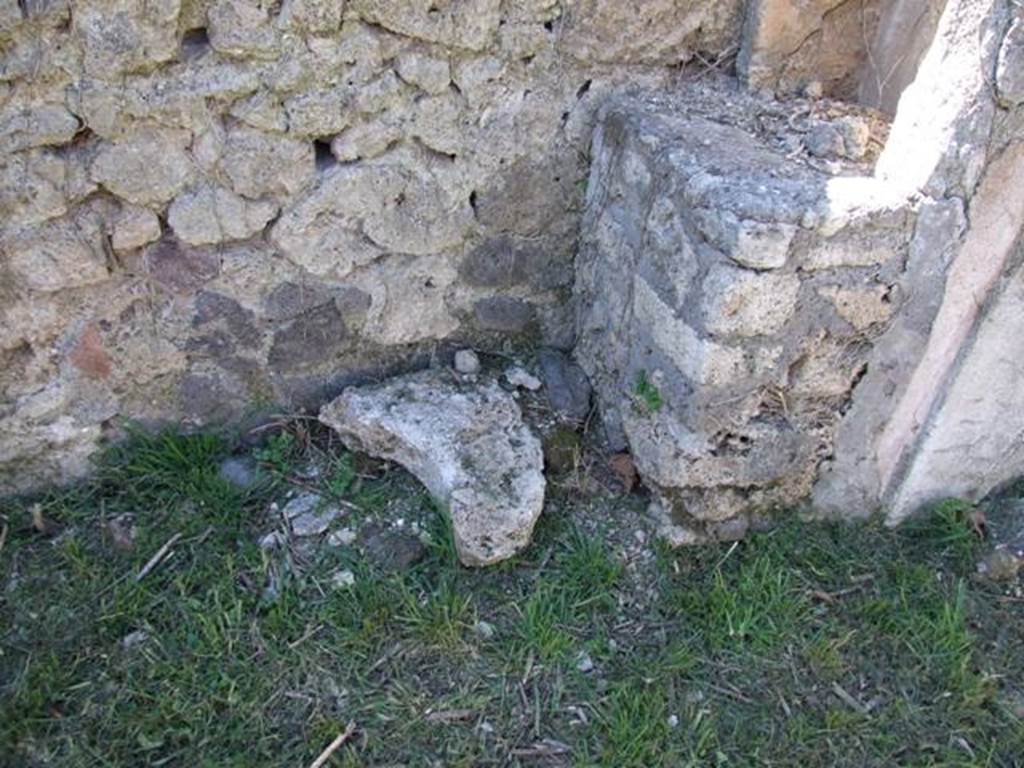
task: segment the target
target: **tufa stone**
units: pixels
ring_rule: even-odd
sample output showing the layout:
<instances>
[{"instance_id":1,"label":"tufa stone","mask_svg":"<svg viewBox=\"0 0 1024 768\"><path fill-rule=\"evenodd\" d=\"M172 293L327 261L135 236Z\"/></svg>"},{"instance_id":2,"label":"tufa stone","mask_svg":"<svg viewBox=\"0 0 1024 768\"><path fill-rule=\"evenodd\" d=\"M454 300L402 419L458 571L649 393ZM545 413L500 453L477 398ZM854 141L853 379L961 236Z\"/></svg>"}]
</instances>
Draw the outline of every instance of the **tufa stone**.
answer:
<instances>
[{"instance_id":1,"label":"tufa stone","mask_svg":"<svg viewBox=\"0 0 1024 768\"><path fill-rule=\"evenodd\" d=\"M528 429L514 400L493 381L475 385L461 383L447 370L429 370L395 378L378 385L350 388L320 411L320 421L336 430L349 448L399 463L412 472L449 511L459 558L466 566L485 566L504 560L526 548L544 503L543 456L539 439Z\"/></svg>"}]
</instances>

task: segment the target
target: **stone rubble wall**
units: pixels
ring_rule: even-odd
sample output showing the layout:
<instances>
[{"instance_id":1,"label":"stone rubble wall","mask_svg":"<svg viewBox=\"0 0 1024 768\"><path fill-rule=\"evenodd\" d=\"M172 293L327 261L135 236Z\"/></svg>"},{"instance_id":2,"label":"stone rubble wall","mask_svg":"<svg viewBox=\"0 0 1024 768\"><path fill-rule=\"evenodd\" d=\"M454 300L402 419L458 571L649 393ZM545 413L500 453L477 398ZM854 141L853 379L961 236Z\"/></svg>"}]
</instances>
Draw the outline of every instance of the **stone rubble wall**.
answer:
<instances>
[{"instance_id":1,"label":"stone rubble wall","mask_svg":"<svg viewBox=\"0 0 1024 768\"><path fill-rule=\"evenodd\" d=\"M776 102L769 95L744 93L728 82L675 94L612 99L599 114L576 279L580 362L592 377L612 442L630 448L670 537L679 543L738 538L775 509L813 502L813 513L850 519L884 511L891 525L947 495L978 498L1024 471L1023 299L1024 252L1024 109L1021 90L1024 9L1009 0L948 0L904 94L877 165L855 162L874 141L874 113L812 99ZM784 4L794 12L811 4Z\"/></svg>"},{"instance_id":2,"label":"stone rubble wall","mask_svg":"<svg viewBox=\"0 0 1024 768\"><path fill-rule=\"evenodd\" d=\"M82 475L98 447L128 420L191 425L238 423L260 412L318 407L352 383L427 364L443 342L498 345L509 339L571 349L592 378L612 447L628 447L676 541L737 538L774 508L810 501L819 514L850 517L886 510L892 524L943 494L975 497L1023 470L1024 388L1020 381L1024 207L1024 9L1018 0L72 0L0 0L0 464L0 495ZM734 59L739 81L720 74Z\"/></svg>"},{"instance_id":3,"label":"stone rubble wall","mask_svg":"<svg viewBox=\"0 0 1024 768\"><path fill-rule=\"evenodd\" d=\"M347 383L421 360L439 340L521 335L565 348L572 344L571 287L593 109L624 84L666 88L697 53L711 60L736 48L743 0L646 0L641 4L593 0L0 0L0 494L82 474L99 441L127 419L205 424L239 420L255 410L320 405Z\"/></svg>"},{"instance_id":4,"label":"stone rubble wall","mask_svg":"<svg viewBox=\"0 0 1024 768\"><path fill-rule=\"evenodd\" d=\"M593 163L577 271L578 357L594 383L612 442L629 446L640 473L655 492L657 512L673 524L666 530L677 543L741 538L760 514L807 499L855 386L865 372L872 341L883 332L899 302L903 258L915 216L900 198L889 200L864 173L871 165L841 159L819 160L809 150L821 128L863 143L867 122L853 107L806 121L807 111L828 110L819 102L779 101L748 96L727 81L668 97L620 98L602 108L593 146ZM773 122L779 129L765 133L757 128ZM806 133L791 130L805 119Z\"/></svg>"}]
</instances>

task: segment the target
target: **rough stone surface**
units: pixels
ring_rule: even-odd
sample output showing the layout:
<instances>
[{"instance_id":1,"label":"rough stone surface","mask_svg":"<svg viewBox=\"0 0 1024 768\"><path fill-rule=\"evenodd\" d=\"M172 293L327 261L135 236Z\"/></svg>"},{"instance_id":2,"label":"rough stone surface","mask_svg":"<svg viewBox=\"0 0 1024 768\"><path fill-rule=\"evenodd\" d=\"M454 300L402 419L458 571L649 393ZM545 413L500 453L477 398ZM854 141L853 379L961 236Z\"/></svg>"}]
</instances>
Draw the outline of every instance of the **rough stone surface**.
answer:
<instances>
[{"instance_id":1,"label":"rough stone surface","mask_svg":"<svg viewBox=\"0 0 1024 768\"><path fill-rule=\"evenodd\" d=\"M578 346L574 352L593 382L608 433L622 436L644 481L655 491L654 513L665 521L667 536L678 543L742 538L754 511L797 503L810 493L821 457L828 452L845 402L864 366L869 340L880 331L896 295L883 280L872 285L870 268L885 276L898 269L910 238L912 216L891 205L874 184L823 172L812 160L792 157L791 120L781 119L779 132L766 135L755 124L736 121L727 104L698 88L675 98L633 98L610 102L602 111L592 146L593 163L577 268ZM781 104L749 98L751 113L785 109ZM866 167L850 165L845 174Z\"/></svg>"},{"instance_id":2,"label":"rough stone surface","mask_svg":"<svg viewBox=\"0 0 1024 768\"><path fill-rule=\"evenodd\" d=\"M349 448L400 463L412 472L449 511L459 558L468 566L484 566L509 558L526 547L544 502L543 460L540 442L523 423L516 402L493 381L480 384L460 383L451 373L441 370L431 370L392 379L384 384L347 389L340 397L320 410L321 421L336 430Z\"/></svg>"},{"instance_id":3,"label":"rough stone surface","mask_svg":"<svg viewBox=\"0 0 1024 768\"><path fill-rule=\"evenodd\" d=\"M471 350L465 349L456 351L454 358L454 367L457 372L462 374L471 375L479 373L481 368L480 360L477 354Z\"/></svg>"},{"instance_id":4,"label":"rough stone surface","mask_svg":"<svg viewBox=\"0 0 1024 768\"><path fill-rule=\"evenodd\" d=\"M874 0L804 0L800 2L789 0L752 0L747 10L745 34L738 62L739 72L751 86L793 93L799 92L811 83L821 84L826 95L848 98L856 93L859 72L867 60L867 41L872 40L878 26L881 3Z\"/></svg>"},{"instance_id":5,"label":"rough stone surface","mask_svg":"<svg viewBox=\"0 0 1024 768\"><path fill-rule=\"evenodd\" d=\"M817 510L846 517L886 507L894 522L942 491L973 495L1016 470L1014 421L969 395L983 384L1013 409L1014 374L997 354L1005 335L988 318L1009 316L1020 239L1022 16L1015 0L724 0L411 1L81 0L74 3L0 2L0 494L80 476L110 427L126 419L197 426L240 418L261 403L316 408L348 384L380 378L431 356L438 343L497 349L509 339L571 350L592 376L610 443L617 450L629 443L677 541L738 537L752 521L749 510L802 499L813 484ZM555 411L582 414L584 396L539 366ZM950 469L940 453L984 456L990 470L968 460ZM737 72L754 94L722 75L738 50ZM854 98L895 118L891 131L880 114L833 98ZM984 384L965 364L992 364Z\"/></svg>"},{"instance_id":6,"label":"rough stone surface","mask_svg":"<svg viewBox=\"0 0 1024 768\"><path fill-rule=\"evenodd\" d=\"M942 495L978 497L1012 474L1020 438L1012 411L1015 370L1001 362L1017 338L1012 318L1021 231L1024 226L1024 157L1019 138L1024 127L1020 114L1001 108L990 76L1020 14L1011 5L950 0L937 23L936 35L913 83L904 91L896 121L875 175L910 198L925 191L899 292L884 333L876 342L867 367L838 432L832 458L824 464L813 496L817 509L829 515L850 516L856 508L866 515L883 508L892 524L899 522Z\"/></svg>"},{"instance_id":7,"label":"rough stone surface","mask_svg":"<svg viewBox=\"0 0 1024 768\"><path fill-rule=\"evenodd\" d=\"M573 423L582 423L590 413L592 388L583 369L560 350L547 348L539 351L538 360L540 376L549 402L554 412L561 418Z\"/></svg>"},{"instance_id":8,"label":"rough stone surface","mask_svg":"<svg viewBox=\"0 0 1024 768\"><path fill-rule=\"evenodd\" d=\"M1018 13L1004 39L1000 48L996 73L996 84L1000 99L1009 106L1018 106L1024 102L1024 18Z\"/></svg>"},{"instance_id":9,"label":"rough stone surface","mask_svg":"<svg viewBox=\"0 0 1024 768\"><path fill-rule=\"evenodd\" d=\"M249 201L226 189L207 186L203 186L178 196L170 206L168 213L168 223L180 241L193 245L202 245L249 238L259 232L277 212L278 208L274 203Z\"/></svg>"},{"instance_id":10,"label":"rough stone surface","mask_svg":"<svg viewBox=\"0 0 1024 768\"><path fill-rule=\"evenodd\" d=\"M69 3L0 3L0 314L5 331L0 347L0 494L83 473L105 423L134 420L200 425L237 417L266 402L289 408L317 406L346 383L380 376L421 358L442 338L465 345L484 335L525 334L549 344L572 345L568 297L592 116L601 99L624 88L665 86L688 60L725 53L737 41L742 3L660 0L639 15L610 0L459 0L439 3L368 0L202 0L78 0ZM110 373L86 377L71 357L86 327L94 327Z\"/></svg>"}]
</instances>

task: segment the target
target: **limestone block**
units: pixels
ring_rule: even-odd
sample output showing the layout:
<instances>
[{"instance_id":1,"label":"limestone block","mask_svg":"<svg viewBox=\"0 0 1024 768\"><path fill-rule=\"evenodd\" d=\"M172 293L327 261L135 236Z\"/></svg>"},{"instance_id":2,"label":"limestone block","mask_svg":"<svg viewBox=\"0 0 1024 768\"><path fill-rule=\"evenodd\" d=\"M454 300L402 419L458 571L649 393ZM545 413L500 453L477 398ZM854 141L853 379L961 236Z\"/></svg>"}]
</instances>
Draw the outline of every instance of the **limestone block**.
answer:
<instances>
[{"instance_id":1,"label":"limestone block","mask_svg":"<svg viewBox=\"0 0 1024 768\"><path fill-rule=\"evenodd\" d=\"M339 398L321 409L320 420L337 431L349 448L400 463L415 475L447 510L452 525L456 548L461 561L467 566L488 566L515 555L528 545L535 524L543 508L545 485L541 441L524 425L517 402L493 381L478 385L462 383L450 371L438 369L396 378L379 385L347 389Z\"/></svg>"},{"instance_id":2,"label":"limestone block","mask_svg":"<svg viewBox=\"0 0 1024 768\"><path fill-rule=\"evenodd\" d=\"M168 210L168 222L177 237L184 242L193 245L211 244L244 239L256 234L277 214L278 207L275 203L262 201L250 201L226 189L209 185L202 185L177 196Z\"/></svg>"},{"instance_id":3,"label":"limestone block","mask_svg":"<svg viewBox=\"0 0 1024 768\"><path fill-rule=\"evenodd\" d=\"M86 286L109 278L104 249L104 230L101 218L91 211L84 209L69 216L49 221L36 227L5 231L0 242L8 266L18 283L31 290L45 292L57 291L67 288Z\"/></svg>"},{"instance_id":4,"label":"limestone block","mask_svg":"<svg viewBox=\"0 0 1024 768\"><path fill-rule=\"evenodd\" d=\"M105 146L97 156L91 167L91 176L93 180L121 198L138 205L162 204L168 201L191 182L195 173L194 165L186 149L190 140L189 134L179 131L144 129L119 142Z\"/></svg>"},{"instance_id":5,"label":"limestone block","mask_svg":"<svg viewBox=\"0 0 1024 768\"><path fill-rule=\"evenodd\" d=\"M125 206L120 212L114 222L111 243L115 251L122 252L133 250L141 247L159 239L161 235L161 227L159 219L153 212L146 208L135 206Z\"/></svg>"},{"instance_id":6,"label":"limestone block","mask_svg":"<svg viewBox=\"0 0 1024 768\"><path fill-rule=\"evenodd\" d=\"M738 264L751 269L778 269L786 264L790 246L797 229L795 225L776 222L762 222L750 220L741 220L735 215L727 211L715 211L704 209L695 209L694 216L698 227L709 242Z\"/></svg>"},{"instance_id":7,"label":"limestone block","mask_svg":"<svg viewBox=\"0 0 1024 768\"><path fill-rule=\"evenodd\" d=\"M115 76L122 73L148 69L172 59L178 52L178 19L180 11L180 0L87 0L75 3L72 17L74 34L80 42L85 70L89 75L102 78Z\"/></svg>"},{"instance_id":8,"label":"limestone block","mask_svg":"<svg viewBox=\"0 0 1024 768\"><path fill-rule=\"evenodd\" d=\"M775 273L761 274L729 266L721 265L711 268L703 282L702 289L704 322L713 335L759 336L777 333L794 314L800 281L796 275Z\"/></svg>"},{"instance_id":9,"label":"limestone block","mask_svg":"<svg viewBox=\"0 0 1024 768\"><path fill-rule=\"evenodd\" d=\"M500 17L501 0L456 0L450 3L433 3L428 0L350 0L349 5L350 10L369 23L377 24L395 33L451 47L478 51L484 49L491 41L498 28Z\"/></svg>"},{"instance_id":10,"label":"limestone block","mask_svg":"<svg viewBox=\"0 0 1024 768\"><path fill-rule=\"evenodd\" d=\"M428 55L417 51L409 51L399 56L396 62L396 71L399 77L406 82L434 95L444 93L449 87L451 80L450 66L447 60Z\"/></svg>"},{"instance_id":11,"label":"limestone block","mask_svg":"<svg viewBox=\"0 0 1024 768\"><path fill-rule=\"evenodd\" d=\"M288 256L300 260L309 260L309 249L328 247L336 236L330 230L361 231L371 244L384 251L421 255L435 253L461 243L472 216L467 195L456 184L458 180L439 170L425 167L409 156L393 152L375 162L337 166L324 173L317 189L283 214L273 230L274 239ZM334 247L331 259L343 263L353 263L353 256L343 248Z\"/></svg>"},{"instance_id":12,"label":"limestone block","mask_svg":"<svg viewBox=\"0 0 1024 768\"><path fill-rule=\"evenodd\" d=\"M68 167L65 159L47 150L32 150L27 152L15 153L0 157L0 216L8 226L20 226L36 224L62 215L67 212Z\"/></svg>"},{"instance_id":13,"label":"limestone block","mask_svg":"<svg viewBox=\"0 0 1024 768\"><path fill-rule=\"evenodd\" d=\"M822 289L821 293L832 301L838 315L858 330L864 330L874 325L885 323L892 316L893 306L889 299L890 289L886 286L844 288L832 286Z\"/></svg>"},{"instance_id":14,"label":"limestone block","mask_svg":"<svg viewBox=\"0 0 1024 768\"><path fill-rule=\"evenodd\" d=\"M402 138L402 132L396 127L383 122L361 123L348 128L333 138L331 142L331 153L340 162L350 162L362 159L371 159L380 155Z\"/></svg>"},{"instance_id":15,"label":"limestone block","mask_svg":"<svg viewBox=\"0 0 1024 768\"><path fill-rule=\"evenodd\" d=\"M303 93L288 99L284 104L289 132L294 135L305 137L323 137L337 134L348 126L351 120L351 113L348 103L348 95L344 92L336 89Z\"/></svg>"},{"instance_id":16,"label":"limestone block","mask_svg":"<svg viewBox=\"0 0 1024 768\"><path fill-rule=\"evenodd\" d=\"M341 26L342 20L346 5L344 0L287 0L282 11L282 16L296 27L318 35L328 35L337 31Z\"/></svg>"},{"instance_id":17,"label":"limestone block","mask_svg":"<svg viewBox=\"0 0 1024 768\"><path fill-rule=\"evenodd\" d=\"M278 43L276 31L267 9L260 0L216 0L208 12L208 23L207 28L211 46L221 54L234 57L275 58L278 52Z\"/></svg>"},{"instance_id":18,"label":"limestone block","mask_svg":"<svg viewBox=\"0 0 1024 768\"><path fill-rule=\"evenodd\" d=\"M649 334L655 345L673 364L679 372L692 382L710 387L722 387L737 381L748 373L745 355L741 348L717 343L700 337L696 330L679 318L674 310L663 301L644 279L638 277L633 280L633 333Z\"/></svg>"},{"instance_id":19,"label":"limestone block","mask_svg":"<svg viewBox=\"0 0 1024 768\"><path fill-rule=\"evenodd\" d=\"M840 268L874 266L884 264L900 254L906 243L909 233L896 231L891 232L866 230L856 225L842 229L835 234L828 236L816 236L800 246L795 260L808 271Z\"/></svg>"},{"instance_id":20,"label":"limestone block","mask_svg":"<svg viewBox=\"0 0 1024 768\"><path fill-rule=\"evenodd\" d=\"M247 125L263 131L283 133L288 130L288 117L282 104L274 95L264 92L259 92L233 105L230 114Z\"/></svg>"},{"instance_id":21,"label":"limestone block","mask_svg":"<svg viewBox=\"0 0 1024 768\"><path fill-rule=\"evenodd\" d=\"M65 144L73 138L81 126L77 117L62 103L39 101L31 101L23 102L17 99L11 99L0 112L0 151L7 153L18 152L29 148Z\"/></svg>"},{"instance_id":22,"label":"limestone block","mask_svg":"<svg viewBox=\"0 0 1024 768\"><path fill-rule=\"evenodd\" d=\"M459 322L453 317L444 300L445 295L457 277L449 256L443 255L416 257L394 255L380 260L352 276L351 284L372 297L363 333L365 338L384 345L407 344L432 339L443 339L459 329Z\"/></svg>"},{"instance_id":23,"label":"limestone block","mask_svg":"<svg viewBox=\"0 0 1024 768\"><path fill-rule=\"evenodd\" d=\"M312 182L315 174L315 151L312 143L239 126L228 132L221 164L235 192L248 198L287 197L296 194Z\"/></svg>"}]
</instances>

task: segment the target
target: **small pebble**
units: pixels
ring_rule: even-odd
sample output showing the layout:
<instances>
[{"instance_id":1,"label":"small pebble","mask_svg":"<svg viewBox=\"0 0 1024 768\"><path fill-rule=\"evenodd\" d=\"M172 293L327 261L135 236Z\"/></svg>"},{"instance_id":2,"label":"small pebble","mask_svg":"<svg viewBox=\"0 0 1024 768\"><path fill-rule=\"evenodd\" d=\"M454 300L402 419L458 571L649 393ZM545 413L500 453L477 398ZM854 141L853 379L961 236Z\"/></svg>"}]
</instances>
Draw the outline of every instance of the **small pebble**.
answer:
<instances>
[{"instance_id":1,"label":"small pebble","mask_svg":"<svg viewBox=\"0 0 1024 768\"><path fill-rule=\"evenodd\" d=\"M221 479L241 489L250 489L258 483L258 467L252 459L245 457L232 457L223 461L219 468L219 475Z\"/></svg>"},{"instance_id":2,"label":"small pebble","mask_svg":"<svg viewBox=\"0 0 1024 768\"><path fill-rule=\"evenodd\" d=\"M356 541L357 535L355 531L349 528L342 528L331 533L327 539L327 544L333 547L348 546L352 544Z\"/></svg>"},{"instance_id":3,"label":"small pebble","mask_svg":"<svg viewBox=\"0 0 1024 768\"><path fill-rule=\"evenodd\" d=\"M330 526L340 515L340 510L334 506L323 510L307 512L290 520L292 531L296 537L304 537L317 536L327 531Z\"/></svg>"},{"instance_id":4,"label":"small pebble","mask_svg":"<svg viewBox=\"0 0 1024 768\"><path fill-rule=\"evenodd\" d=\"M355 583L355 576L351 570L339 570L334 573L331 578L332 584L337 589L352 587Z\"/></svg>"},{"instance_id":5,"label":"small pebble","mask_svg":"<svg viewBox=\"0 0 1024 768\"><path fill-rule=\"evenodd\" d=\"M279 548L285 542L285 537L283 533L279 531L274 531L263 536L259 541L259 547L264 550L273 550Z\"/></svg>"},{"instance_id":6,"label":"small pebble","mask_svg":"<svg viewBox=\"0 0 1024 768\"><path fill-rule=\"evenodd\" d=\"M520 366L512 366L505 371L505 377L510 384L518 388L525 389L529 391L536 391L541 388L542 382L537 378Z\"/></svg>"},{"instance_id":7,"label":"small pebble","mask_svg":"<svg viewBox=\"0 0 1024 768\"><path fill-rule=\"evenodd\" d=\"M496 629L491 623L481 620L476 623L474 627L474 632L480 637L485 640L491 640L495 635Z\"/></svg>"},{"instance_id":8,"label":"small pebble","mask_svg":"<svg viewBox=\"0 0 1024 768\"><path fill-rule=\"evenodd\" d=\"M123 637L121 641L122 650L129 651L145 643L149 638L149 634L142 630L136 630Z\"/></svg>"},{"instance_id":9,"label":"small pebble","mask_svg":"<svg viewBox=\"0 0 1024 768\"><path fill-rule=\"evenodd\" d=\"M679 717L674 714L669 716L668 721L668 726L672 729L678 728L679 722Z\"/></svg>"},{"instance_id":10,"label":"small pebble","mask_svg":"<svg viewBox=\"0 0 1024 768\"><path fill-rule=\"evenodd\" d=\"M468 375L477 374L481 369L481 364L478 355L473 351L469 349L463 349L456 352L454 358L454 367L457 372L461 374Z\"/></svg>"},{"instance_id":11,"label":"small pebble","mask_svg":"<svg viewBox=\"0 0 1024 768\"><path fill-rule=\"evenodd\" d=\"M589 654L584 651L578 655L576 665L578 670L582 673L586 674L592 672L596 666Z\"/></svg>"},{"instance_id":12,"label":"small pebble","mask_svg":"<svg viewBox=\"0 0 1024 768\"><path fill-rule=\"evenodd\" d=\"M823 95L823 84L819 81L814 80L807 83L804 88L804 94L807 98L816 99L820 99Z\"/></svg>"}]
</instances>

